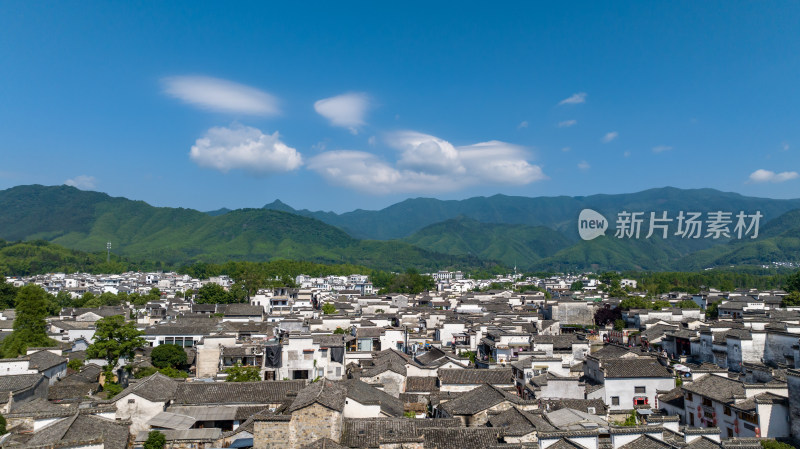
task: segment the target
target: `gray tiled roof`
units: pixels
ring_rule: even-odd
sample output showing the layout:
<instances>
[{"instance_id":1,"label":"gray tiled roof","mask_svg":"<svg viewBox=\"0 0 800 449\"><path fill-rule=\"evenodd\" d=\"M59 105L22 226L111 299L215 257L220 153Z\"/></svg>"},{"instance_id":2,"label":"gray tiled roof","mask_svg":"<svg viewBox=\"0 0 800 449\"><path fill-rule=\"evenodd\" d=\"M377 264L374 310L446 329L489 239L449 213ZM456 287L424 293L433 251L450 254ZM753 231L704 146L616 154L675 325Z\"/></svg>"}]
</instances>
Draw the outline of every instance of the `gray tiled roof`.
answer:
<instances>
[{"instance_id":1,"label":"gray tiled roof","mask_svg":"<svg viewBox=\"0 0 800 449\"><path fill-rule=\"evenodd\" d=\"M325 379L320 380L310 384L299 392L289 408L290 413L303 408L316 403L317 403L335 411L341 412L343 410L347 393L347 389L339 383Z\"/></svg>"},{"instance_id":2,"label":"gray tiled roof","mask_svg":"<svg viewBox=\"0 0 800 449\"><path fill-rule=\"evenodd\" d=\"M23 374L19 375L0 376L0 403L5 403L8 401L9 393L28 389L33 387L44 377L40 374Z\"/></svg>"},{"instance_id":3,"label":"gray tiled roof","mask_svg":"<svg viewBox=\"0 0 800 449\"><path fill-rule=\"evenodd\" d=\"M565 438L560 438L557 442L552 444L553 445L548 446L548 449L586 449L586 447L574 442L569 440Z\"/></svg>"},{"instance_id":4,"label":"gray tiled roof","mask_svg":"<svg viewBox=\"0 0 800 449\"><path fill-rule=\"evenodd\" d=\"M344 419L342 429L341 444L347 447L379 447L381 443L411 441L420 441L421 437L424 438L422 431L429 428L445 429L449 428L458 429L463 425L459 419L421 419L417 420L404 418L370 418L368 419Z\"/></svg>"},{"instance_id":5,"label":"gray tiled roof","mask_svg":"<svg viewBox=\"0 0 800 449\"><path fill-rule=\"evenodd\" d=\"M238 382L195 382L178 384L176 390L173 404L178 405L244 404L272 404L284 402L288 392L299 392L305 385L305 381L301 380L286 381Z\"/></svg>"},{"instance_id":6,"label":"gray tiled roof","mask_svg":"<svg viewBox=\"0 0 800 449\"><path fill-rule=\"evenodd\" d=\"M734 401L736 397L744 397L745 393L744 385L741 382L712 374L704 376L699 379L692 382L687 382L682 385L683 390L696 394L707 397L722 403L730 403Z\"/></svg>"},{"instance_id":7,"label":"gray tiled roof","mask_svg":"<svg viewBox=\"0 0 800 449\"><path fill-rule=\"evenodd\" d=\"M673 446L663 441L657 439L650 435L644 435L626 444L621 446L620 445L619 449L671 449Z\"/></svg>"},{"instance_id":8,"label":"gray tiled roof","mask_svg":"<svg viewBox=\"0 0 800 449\"><path fill-rule=\"evenodd\" d=\"M606 378L642 378L646 377L667 378L673 377L671 373L667 368L660 364L657 359L650 357L640 357L642 358L624 359L611 359L603 361L603 366Z\"/></svg>"},{"instance_id":9,"label":"gray tiled roof","mask_svg":"<svg viewBox=\"0 0 800 449\"><path fill-rule=\"evenodd\" d=\"M130 394L134 394L152 402L167 402L173 398L178 384L170 378L160 373L156 373L135 383L131 383L128 387L111 400L115 402Z\"/></svg>"},{"instance_id":10,"label":"gray tiled roof","mask_svg":"<svg viewBox=\"0 0 800 449\"><path fill-rule=\"evenodd\" d=\"M128 423L113 421L91 415L77 414L71 417L63 419L43 428L36 432L26 446L54 446L58 443L72 443L71 446L79 446L80 442L97 441L102 441L105 449L126 449L129 436Z\"/></svg>"},{"instance_id":11,"label":"gray tiled roof","mask_svg":"<svg viewBox=\"0 0 800 449\"><path fill-rule=\"evenodd\" d=\"M355 379L350 379L340 383L347 389L347 397L352 399L362 404L373 403L379 404L382 412L388 416L397 417L402 417L404 412L404 406L403 402L391 395L359 380Z\"/></svg>"},{"instance_id":12,"label":"gray tiled roof","mask_svg":"<svg viewBox=\"0 0 800 449\"><path fill-rule=\"evenodd\" d=\"M536 431L549 431L556 430L545 418L538 414L534 414L519 410L515 407L512 407L507 410L489 419L489 424L495 428L502 428L505 435L516 436L521 436L529 434Z\"/></svg>"},{"instance_id":13,"label":"gray tiled roof","mask_svg":"<svg viewBox=\"0 0 800 449\"><path fill-rule=\"evenodd\" d=\"M500 403L506 401L512 404L522 404L524 401L519 397L490 384L484 384L442 404L438 406L452 416L461 415L471 415L487 409Z\"/></svg>"},{"instance_id":14,"label":"gray tiled roof","mask_svg":"<svg viewBox=\"0 0 800 449\"><path fill-rule=\"evenodd\" d=\"M423 428L419 430L424 439L424 448L429 449L483 449L491 445L499 443L502 437L502 430L490 428L476 427L463 427L461 428Z\"/></svg>"},{"instance_id":15,"label":"gray tiled roof","mask_svg":"<svg viewBox=\"0 0 800 449\"><path fill-rule=\"evenodd\" d=\"M511 368L503 368L499 369L439 369L438 376L442 385L447 384L451 385L455 384L464 385L489 383L487 384L498 385L511 384L513 377Z\"/></svg>"},{"instance_id":16,"label":"gray tiled roof","mask_svg":"<svg viewBox=\"0 0 800 449\"><path fill-rule=\"evenodd\" d=\"M406 393L419 392L431 392L440 390L436 384L437 378L435 377L429 377L411 376L406 377Z\"/></svg>"},{"instance_id":17,"label":"gray tiled roof","mask_svg":"<svg viewBox=\"0 0 800 449\"><path fill-rule=\"evenodd\" d=\"M67 362L67 359L51 352L46 350L42 350L28 355L30 361L29 366L31 369L35 369L41 372Z\"/></svg>"}]
</instances>

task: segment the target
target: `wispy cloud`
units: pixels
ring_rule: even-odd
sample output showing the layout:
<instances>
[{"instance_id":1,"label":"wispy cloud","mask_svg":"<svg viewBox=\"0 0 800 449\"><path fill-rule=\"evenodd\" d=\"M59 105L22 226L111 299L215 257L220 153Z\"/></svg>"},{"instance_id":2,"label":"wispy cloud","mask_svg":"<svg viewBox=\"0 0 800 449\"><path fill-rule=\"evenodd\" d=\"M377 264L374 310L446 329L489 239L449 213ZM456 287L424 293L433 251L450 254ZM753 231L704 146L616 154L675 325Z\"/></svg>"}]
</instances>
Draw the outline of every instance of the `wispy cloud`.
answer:
<instances>
[{"instance_id":1,"label":"wispy cloud","mask_svg":"<svg viewBox=\"0 0 800 449\"><path fill-rule=\"evenodd\" d=\"M652 152L657 154L662 152L669 151L673 149L674 148L670 146L660 145L652 148Z\"/></svg>"},{"instance_id":2,"label":"wispy cloud","mask_svg":"<svg viewBox=\"0 0 800 449\"><path fill-rule=\"evenodd\" d=\"M314 107L316 112L329 120L332 126L343 127L349 129L353 134L357 134L359 128L365 124L364 117L369 105L369 97L364 93L346 93L344 94L319 100L315 102Z\"/></svg>"},{"instance_id":3,"label":"wispy cloud","mask_svg":"<svg viewBox=\"0 0 800 449\"><path fill-rule=\"evenodd\" d=\"M529 125L528 121L521 121L517 127L519 129L528 128L529 126Z\"/></svg>"},{"instance_id":4,"label":"wispy cloud","mask_svg":"<svg viewBox=\"0 0 800 449\"><path fill-rule=\"evenodd\" d=\"M631 156L631 152L630 151L626 151L623 153L623 157L627 158Z\"/></svg>"},{"instance_id":5,"label":"wispy cloud","mask_svg":"<svg viewBox=\"0 0 800 449\"><path fill-rule=\"evenodd\" d=\"M64 183L65 185L74 187L83 190L90 190L95 189L97 184L97 180L95 177L86 175L80 175L70 179L67 179Z\"/></svg>"},{"instance_id":6,"label":"wispy cloud","mask_svg":"<svg viewBox=\"0 0 800 449\"><path fill-rule=\"evenodd\" d=\"M777 173L769 170L759 169L750 174L748 182L753 183L779 183L798 178L798 173L794 171L789 171Z\"/></svg>"},{"instance_id":7,"label":"wispy cloud","mask_svg":"<svg viewBox=\"0 0 800 449\"><path fill-rule=\"evenodd\" d=\"M564 128L571 127L577 124L577 121L575 120L565 120L567 121L562 121L558 123L558 127L560 128Z\"/></svg>"},{"instance_id":8,"label":"wispy cloud","mask_svg":"<svg viewBox=\"0 0 800 449\"><path fill-rule=\"evenodd\" d=\"M618 132L615 131L606 133L602 139L603 143L608 143L614 140L618 137Z\"/></svg>"},{"instance_id":9,"label":"wispy cloud","mask_svg":"<svg viewBox=\"0 0 800 449\"><path fill-rule=\"evenodd\" d=\"M186 103L205 109L227 113L269 116L279 115L280 111L277 98L272 95L256 88L226 80L203 76L174 76L161 79L165 93Z\"/></svg>"},{"instance_id":10,"label":"wispy cloud","mask_svg":"<svg viewBox=\"0 0 800 449\"><path fill-rule=\"evenodd\" d=\"M578 104L585 103L587 94L583 92L579 93L576 93L569 97L563 100L558 103L559 105L572 104Z\"/></svg>"},{"instance_id":11,"label":"wispy cloud","mask_svg":"<svg viewBox=\"0 0 800 449\"><path fill-rule=\"evenodd\" d=\"M567 152L571 151L571 147L567 147L569 146L561 148L562 153L563 152Z\"/></svg>"},{"instance_id":12,"label":"wispy cloud","mask_svg":"<svg viewBox=\"0 0 800 449\"><path fill-rule=\"evenodd\" d=\"M265 134L256 128L239 125L234 125L230 127L214 127L208 130L203 137L197 139L190 152L191 159L201 167L211 168L226 173L234 169L240 169L252 175L264 175L295 170L303 164L302 156L297 150L288 146L280 140L278 132L271 134Z\"/></svg>"},{"instance_id":13,"label":"wispy cloud","mask_svg":"<svg viewBox=\"0 0 800 449\"><path fill-rule=\"evenodd\" d=\"M387 142L398 151L397 161L393 163L382 160L372 153L347 150L325 152L309 160L308 168L315 171L332 183L374 194L441 191L455 191L472 185L493 184L523 185L546 178L540 166L528 163L525 148L501 141L490 141L464 146L455 146L441 138L412 131L404 131L388 135Z\"/></svg>"},{"instance_id":14,"label":"wispy cloud","mask_svg":"<svg viewBox=\"0 0 800 449\"><path fill-rule=\"evenodd\" d=\"M788 151L790 149L790 145L786 142L783 142L781 147L783 151Z\"/></svg>"},{"instance_id":15,"label":"wispy cloud","mask_svg":"<svg viewBox=\"0 0 800 449\"><path fill-rule=\"evenodd\" d=\"M579 169L585 171L591 168L590 164L587 161L582 161L577 164Z\"/></svg>"}]
</instances>

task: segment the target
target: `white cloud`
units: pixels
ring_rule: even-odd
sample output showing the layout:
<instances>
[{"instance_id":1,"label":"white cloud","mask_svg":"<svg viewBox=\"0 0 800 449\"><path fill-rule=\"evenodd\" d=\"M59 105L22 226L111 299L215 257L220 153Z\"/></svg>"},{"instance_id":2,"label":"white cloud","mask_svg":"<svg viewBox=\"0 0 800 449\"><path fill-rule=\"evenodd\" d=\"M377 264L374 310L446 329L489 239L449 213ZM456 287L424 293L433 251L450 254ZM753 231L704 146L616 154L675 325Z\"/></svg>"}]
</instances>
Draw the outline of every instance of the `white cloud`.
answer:
<instances>
[{"instance_id":1,"label":"white cloud","mask_svg":"<svg viewBox=\"0 0 800 449\"><path fill-rule=\"evenodd\" d=\"M581 170L587 170L591 167L589 163L586 161L580 161L577 166Z\"/></svg>"},{"instance_id":2,"label":"white cloud","mask_svg":"<svg viewBox=\"0 0 800 449\"><path fill-rule=\"evenodd\" d=\"M612 132L608 132L602 139L603 143L608 143L614 140L618 137L618 132L614 131Z\"/></svg>"},{"instance_id":3,"label":"white cloud","mask_svg":"<svg viewBox=\"0 0 800 449\"><path fill-rule=\"evenodd\" d=\"M377 144L377 140L376 136L373 135L368 138L368 145L372 147L373 147Z\"/></svg>"},{"instance_id":4,"label":"white cloud","mask_svg":"<svg viewBox=\"0 0 800 449\"><path fill-rule=\"evenodd\" d=\"M783 151L788 151L790 149L790 145L786 142L783 142L781 147Z\"/></svg>"},{"instance_id":5,"label":"white cloud","mask_svg":"<svg viewBox=\"0 0 800 449\"><path fill-rule=\"evenodd\" d=\"M559 105L572 104L580 104L585 102L587 94L582 92L580 93L576 93L569 97L563 100L558 103Z\"/></svg>"},{"instance_id":6,"label":"white cloud","mask_svg":"<svg viewBox=\"0 0 800 449\"><path fill-rule=\"evenodd\" d=\"M622 156L626 158L631 156L631 152L630 151L626 151L622 154L624 155Z\"/></svg>"},{"instance_id":7,"label":"white cloud","mask_svg":"<svg viewBox=\"0 0 800 449\"><path fill-rule=\"evenodd\" d=\"M572 149L569 147L564 147L560 150L563 152L568 152Z\"/></svg>"},{"instance_id":8,"label":"white cloud","mask_svg":"<svg viewBox=\"0 0 800 449\"><path fill-rule=\"evenodd\" d=\"M388 143L400 152L396 164L381 160L372 153L346 150L325 152L309 160L308 168L317 172L332 183L375 194L417 192L452 191L478 184L503 184L522 185L541 180L547 179L540 167L529 163L524 148L500 141L491 141L457 147L442 139L429 135L412 131L404 131L388 135Z\"/></svg>"},{"instance_id":9,"label":"white cloud","mask_svg":"<svg viewBox=\"0 0 800 449\"><path fill-rule=\"evenodd\" d=\"M358 128L364 125L364 116L369 106L369 97L364 93L348 93L315 101L314 108L317 113L328 119L333 126L348 128L353 134L357 134Z\"/></svg>"},{"instance_id":10,"label":"white cloud","mask_svg":"<svg viewBox=\"0 0 800 449\"><path fill-rule=\"evenodd\" d=\"M413 131L402 131L391 134L388 138L388 143L393 147L401 151L401 155L397 165L402 168L423 172L444 173L464 173L465 169L462 164L457 149L449 142L433 136Z\"/></svg>"},{"instance_id":11,"label":"white cloud","mask_svg":"<svg viewBox=\"0 0 800 449\"><path fill-rule=\"evenodd\" d=\"M567 121L562 121L558 123L558 127L561 128L571 127L577 124L577 121L575 120L565 120Z\"/></svg>"},{"instance_id":12,"label":"white cloud","mask_svg":"<svg viewBox=\"0 0 800 449\"><path fill-rule=\"evenodd\" d=\"M70 179L67 179L64 183L65 185L75 187L82 190L91 190L96 188L97 181L95 177L86 175L80 175Z\"/></svg>"},{"instance_id":13,"label":"white cloud","mask_svg":"<svg viewBox=\"0 0 800 449\"><path fill-rule=\"evenodd\" d=\"M201 76L175 76L162 79L165 93L184 102L205 109L228 113L268 116L278 115L280 112L277 99L267 92L245 85L217 78Z\"/></svg>"},{"instance_id":14,"label":"white cloud","mask_svg":"<svg viewBox=\"0 0 800 449\"><path fill-rule=\"evenodd\" d=\"M769 170L759 169L750 174L749 178L749 182L754 183L779 183L798 178L798 173L794 171L777 173Z\"/></svg>"},{"instance_id":15,"label":"white cloud","mask_svg":"<svg viewBox=\"0 0 800 449\"><path fill-rule=\"evenodd\" d=\"M519 129L528 128L529 124L528 121L522 121L518 126L517 128Z\"/></svg>"},{"instance_id":16,"label":"white cloud","mask_svg":"<svg viewBox=\"0 0 800 449\"><path fill-rule=\"evenodd\" d=\"M672 150L672 147L670 146L660 145L652 148L652 152L657 154L660 153L667 151Z\"/></svg>"},{"instance_id":17,"label":"white cloud","mask_svg":"<svg viewBox=\"0 0 800 449\"><path fill-rule=\"evenodd\" d=\"M190 151L190 158L201 167L212 168L225 173L233 169L241 169L253 175L264 175L295 170L303 164L302 156L297 150L288 146L281 141L278 132L271 134L265 134L256 128L239 125L234 125L230 127L214 127L208 130L204 136L196 140Z\"/></svg>"}]
</instances>

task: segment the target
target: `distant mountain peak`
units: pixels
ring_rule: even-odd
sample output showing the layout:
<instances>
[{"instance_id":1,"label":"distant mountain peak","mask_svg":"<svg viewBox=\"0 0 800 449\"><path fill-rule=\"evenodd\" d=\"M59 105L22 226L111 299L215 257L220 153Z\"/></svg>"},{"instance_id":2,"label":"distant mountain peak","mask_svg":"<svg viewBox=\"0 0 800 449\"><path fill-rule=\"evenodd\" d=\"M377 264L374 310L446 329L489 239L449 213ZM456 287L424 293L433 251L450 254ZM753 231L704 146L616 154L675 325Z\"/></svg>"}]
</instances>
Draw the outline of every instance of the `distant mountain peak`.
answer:
<instances>
[{"instance_id":1,"label":"distant mountain peak","mask_svg":"<svg viewBox=\"0 0 800 449\"><path fill-rule=\"evenodd\" d=\"M297 212L295 209L278 199L277 199L271 203L264 205L263 209L275 210L293 213Z\"/></svg>"}]
</instances>

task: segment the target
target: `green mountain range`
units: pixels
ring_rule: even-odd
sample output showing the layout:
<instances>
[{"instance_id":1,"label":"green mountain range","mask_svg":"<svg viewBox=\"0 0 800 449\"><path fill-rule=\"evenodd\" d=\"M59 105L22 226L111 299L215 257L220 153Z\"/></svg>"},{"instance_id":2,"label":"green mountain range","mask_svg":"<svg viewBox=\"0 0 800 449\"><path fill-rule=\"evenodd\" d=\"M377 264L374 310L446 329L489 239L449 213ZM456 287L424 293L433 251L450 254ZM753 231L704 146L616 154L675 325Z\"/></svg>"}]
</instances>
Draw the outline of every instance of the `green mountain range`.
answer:
<instances>
[{"instance_id":1,"label":"green mountain range","mask_svg":"<svg viewBox=\"0 0 800 449\"><path fill-rule=\"evenodd\" d=\"M499 195L488 197L476 197L463 200L441 200L429 198L408 199L377 211L359 210L338 214L331 212L296 210L282 202L278 201L265 205L266 209L285 211L314 218L342 229L355 237L386 240L404 238L429 225L460 217L466 217L485 223L522 224L532 226L545 226L559 231L573 239L577 239L577 216L582 209L589 208L599 212L611 220L621 211L668 212L670 217L676 216L679 211L693 211L706 212L719 210L732 212L760 210L766 222L788 211L800 208L800 199L787 200L746 197L736 193L723 192L712 189L681 189L665 187L626 194L603 194L573 197L522 197Z\"/></svg>"},{"instance_id":2,"label":"green mountain range","mask_svg":"<svg viewBox=\"0 0 800 449\"><path fill-rule=\"evenodd\" d=\"M0 192L0 238L11 241L43 239L69 248L90 252L104 251L107 242L111 242L113 252L134 260L158 261L170 265L198 262L223 262L229 260L265 261L279 259L295 259L326 263L352 263L379 269L399 270L414 266L424 270L451 267L488 267L494 263L467 256L455 256L433 252L402 242L365 241L357 240L341 230L314 219L284 212L262 209L242 209L214 216L190 209L153 207L143 202L111 197L102 193L82 191L68 186L49 187L34 185L16 187Z\"/></svg>"},{"instance_id":3,"label":"green mountain range","mask_svg":"<svg viewBox=\"0 0 800 449\"><path fill-rule=\"evenodd\" d=\"M68 248L90 252L102 252L110 241L114 252L131 261L157 261L166 265L235 260L263 261L289 259L326 263L349 263L387 270L401 270L413 266L421 270L493 268L499 263L523 269L569 271L586 269L693 270L714 266L793 262L800 258L800 199L784 200L755 198L708 189L686 190L671 188L652 189L632 194L529 198L499 195L454 201L420 198L407 200L377 211L358 210L346 213L299 211L277 200L263 208L202 212L190 209L153 207L145 203L64 186L49 187L36 185L15 187L0 192L0 239L11 241L46 240ZM615 239L613 226L620 211L664 212L673 218L681 211L715 211L763 213L758 240L683 239L676 236L633 239ZM586 207L602 213L612 225L606 235L587 242L577 238L577 216Z\"/></svg>"},{"instance_id":4,"label":"green mountain range","mask_svg":"<svg viewBox=\"0 0 800 449\"><path fill-rule=\"evenodd\" d=\"M458 255L476 255L484 259L497 260L508 266L532 267L543 258L550 256L573 243L564 235L548 227L511 224L482 223L471 218L459 217L428 226L403 239L403 241L434 251Z\"/></svg>"}]
</instances>

